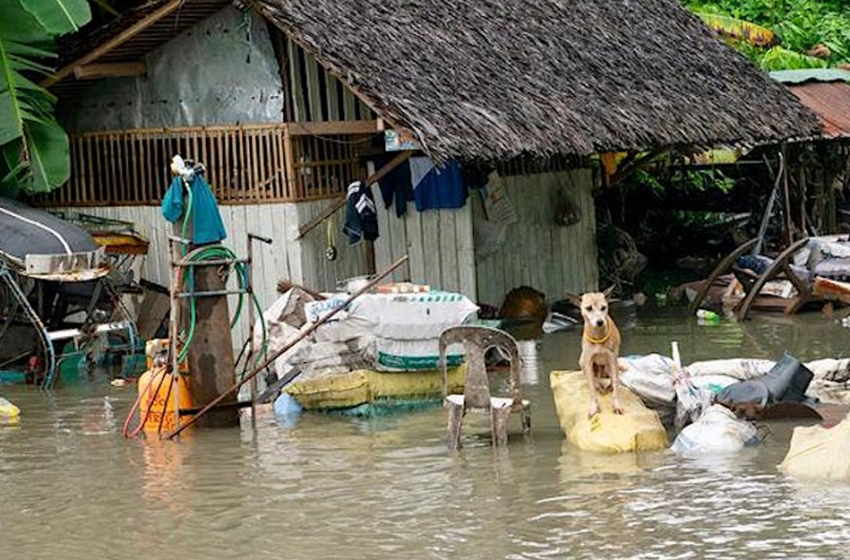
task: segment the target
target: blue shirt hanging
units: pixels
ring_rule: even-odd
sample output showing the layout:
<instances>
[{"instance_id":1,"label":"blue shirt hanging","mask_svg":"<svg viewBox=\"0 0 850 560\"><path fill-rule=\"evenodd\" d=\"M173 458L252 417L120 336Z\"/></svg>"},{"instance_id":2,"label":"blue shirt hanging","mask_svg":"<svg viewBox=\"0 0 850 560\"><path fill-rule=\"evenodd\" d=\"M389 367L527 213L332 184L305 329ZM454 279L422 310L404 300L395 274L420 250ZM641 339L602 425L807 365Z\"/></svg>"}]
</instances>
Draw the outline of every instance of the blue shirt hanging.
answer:
<instances>
[{"instance_id":1,"label":"blue shirt hanging","mask_svg":"<svg viewBox=\"0 0 850 560\"><path fill-rule=\"evenodd\" d=\"M461 172L460 166L455 161L451 161L442 166L434 166L418 180L414 179L414 187L413 191L416 210L421 211L430 209L451 208L459 208L464 206L467 198L467 190ZM418 163L411 160L411 167Z\"/></svg>"},{"instance_id":2,"label":"blue shirt hanging","mask_svg":"<svg viewBox=\"0 0 850 560\"><path fill-rule=\"evenodd\" d=\"M191 240L193 244L205 244L221 242L227 235L220 214L216 199L203 175L195 174L189 181L188 187L191 191ZM182 218L184 211L184 185L182 177L176 176L173 180L161 203L161 211L166 220L172 223L177 223Z\"/></svg>"}]
</instances>

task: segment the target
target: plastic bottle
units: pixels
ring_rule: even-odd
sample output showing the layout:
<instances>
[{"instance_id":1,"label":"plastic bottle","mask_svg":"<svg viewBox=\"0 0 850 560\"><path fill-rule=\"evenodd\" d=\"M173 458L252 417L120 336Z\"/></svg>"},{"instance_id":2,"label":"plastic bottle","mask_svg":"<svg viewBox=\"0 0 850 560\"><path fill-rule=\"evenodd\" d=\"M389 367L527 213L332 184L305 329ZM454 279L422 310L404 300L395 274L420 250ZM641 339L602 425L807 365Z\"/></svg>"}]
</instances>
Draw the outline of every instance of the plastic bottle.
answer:
<instances>
[{"instance_id":1,"label":"plastic bottle","mask_svg":"<svg viewBox=\"0 0 850 560\"><path fill-rule=\"evenodd\" d=\"M710 310L698 309L696 312L696 316L697 318L707 322L717 322L720 320L720 316L717 313Z\"/></svg>"}]
</instances>

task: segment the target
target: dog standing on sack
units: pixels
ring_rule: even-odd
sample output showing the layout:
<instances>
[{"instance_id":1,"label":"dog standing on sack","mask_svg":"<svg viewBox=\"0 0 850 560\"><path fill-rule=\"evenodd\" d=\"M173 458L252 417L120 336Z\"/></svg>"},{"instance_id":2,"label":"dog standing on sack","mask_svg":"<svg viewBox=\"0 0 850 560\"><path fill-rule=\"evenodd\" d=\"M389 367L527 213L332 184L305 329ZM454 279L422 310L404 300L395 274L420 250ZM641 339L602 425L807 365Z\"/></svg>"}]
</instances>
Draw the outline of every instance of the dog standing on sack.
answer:
<instances>
[{"instance_id":1,"label":"dog standing on sack","mask_svg":"<svg viewBox=\"0 0 850 560\"><path fill-rule=\"evenodd\" d=\"M591 292L581 295L566 293L567 299L580 308L584 323L582 338L582 349L579 361L579 365L589 384L590 400L589 417L595 416L599 411L598 395L612 390L612 399L613 411L617 414L623 414L619 399L619 367L618 362L620 342L620 333L609 313L608 298L613 290L613 286L602 292ZM601 382L605 377L611 381L608 387L603 386Z\"/></svg>"}]
</instances>

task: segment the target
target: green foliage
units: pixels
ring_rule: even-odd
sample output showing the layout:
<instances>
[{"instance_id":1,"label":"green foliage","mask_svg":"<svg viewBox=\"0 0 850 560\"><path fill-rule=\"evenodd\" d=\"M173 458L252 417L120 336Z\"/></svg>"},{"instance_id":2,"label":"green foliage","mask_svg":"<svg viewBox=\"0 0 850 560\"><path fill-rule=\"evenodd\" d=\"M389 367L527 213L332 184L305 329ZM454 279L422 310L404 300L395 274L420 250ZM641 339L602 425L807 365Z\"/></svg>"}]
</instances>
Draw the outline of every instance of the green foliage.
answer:
<instances>
[{"instance_id":1,"label":"green foliage","mask_svg":"<svg viewBox=\"0 0 850 560\"><path fill-rule=\"evenodd\" d=\"M621 187L626 192L648 190L657 195L662 195L668 189L680 190L686 192L707 191L715 189L725 194L729 193L735 186L735 180L725 176L720 170L712 168L706 169L684 168L675 171L662 181L658 178L657 174L645 169L639 169L625 179Z\"/></svg>"},{"instance_id":2,"label":"green foliage","mask_svg":"<svg viewBox=\"0 0 850 560\"><path fill-rule=\"evenodd\" d=\"M708 169L686 169L676 171L670 176L669 183L672 188L681 189L685 191L704 191L714 189L720 190L724 194L728 193L735 187L735 180L725 176L719 169L710 168Z\"/></svg>"},{"instance_id":3,"label":"green foliage","mask_svg":"<svg viewBox=\"0 0 850 560\"><path fill-rule=\"evenodd\" d=\"M824 60L792 51L782 47L777 46L770 49L762 54L758 61L761 68L766 71L783 70L815 68L826 68L828 64Z\"/></svg>"},{"instance_id":4,"label":"green foliage","mask_svg":"<svg viewBox=\"0 0 850 560\"><path fill-rule=\"evenodd\" d=\"M690 10L697 13L725 15L771 29L780 38L783 50L753 48L742 41L732 41L736 47L763 67L773 70L832 66L842 62L850 62L850 4L844 0L717 0L706 2L699 0L681 0ZM822 58L808 57L804 58L789 56L788 51L802 56L819 46Z\"/></svg>"},{"instance_id":5,"label":"green foliage","mask_svg":"<svg viewBox=\"0 0 850 560\"><path fill-rule=\"evenodd\" d=\"M53 116L55 97L37 84L38 80L52 71L51 63L55 58L54 39L59 35L77 30L91 18L87 0L1 0L0 5L0 195L15 196L20 192L46 192L66 181L70 173L68 138Z\"/></svg>"}]
</instances>

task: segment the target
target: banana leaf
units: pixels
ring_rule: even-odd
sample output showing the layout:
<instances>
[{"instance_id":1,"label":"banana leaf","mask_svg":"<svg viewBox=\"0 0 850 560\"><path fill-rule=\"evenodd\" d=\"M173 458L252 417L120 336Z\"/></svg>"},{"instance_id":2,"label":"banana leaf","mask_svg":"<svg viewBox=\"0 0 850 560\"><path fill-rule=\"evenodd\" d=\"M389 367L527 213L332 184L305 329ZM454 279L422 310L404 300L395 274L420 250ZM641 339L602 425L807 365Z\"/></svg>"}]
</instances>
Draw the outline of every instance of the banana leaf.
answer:
<instances>
[{"instance_id":1,"label":"banana leaf","mask_svg":"<svg viewBox=\"0 0 850 560\"><path fill-rule=\"evenodd\" d=\"M772 46L779 43L777 35L771 30L765 27L743 20L729 16L712 13L698 12L694 12L702 21L719 35L738 41L743 41L755 46L762 47Z\"/></svg>"},{"instance_id":2,"label":"banana leaf","mask_svg":"<svg viewBox=\"0 0 850 560\"><path fill-rule=\"evenodd\" d=\"M91 18L87 0L0 0L0 190L5 193L14 191L43 192L62 184L69 177L68 144L67 136L55 120L53 113L56 98L35 82L38 76L48 74L53 70L49 62L56 58L53 39L59 34L75 30Z\"/></svg>"},{"instance_id":3,"label":"banana leaf","mask_svg":"<svg viewBox=\"0 0 850 560\"><path fill-rule=\"evenodd\" d=\"M56 36L76 31L92 18L87 0L19 0L23 8L33 16L48 34Z\"/></svg>"}]
</instances>

